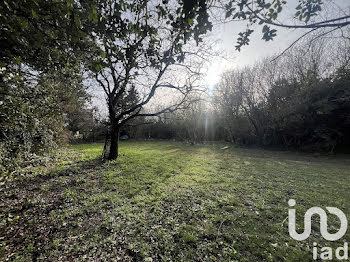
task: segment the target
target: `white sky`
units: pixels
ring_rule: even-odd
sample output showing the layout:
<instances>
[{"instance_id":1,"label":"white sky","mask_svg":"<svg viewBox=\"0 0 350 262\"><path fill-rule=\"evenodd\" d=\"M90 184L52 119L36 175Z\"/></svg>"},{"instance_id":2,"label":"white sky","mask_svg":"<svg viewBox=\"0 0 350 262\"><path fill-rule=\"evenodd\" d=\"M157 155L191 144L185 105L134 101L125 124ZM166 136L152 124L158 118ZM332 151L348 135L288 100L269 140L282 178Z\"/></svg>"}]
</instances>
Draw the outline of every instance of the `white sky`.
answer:
<instances>
[{"instance_id":1,"label":"white sky","mask_svg":"<svg viewBox=\"0 0 350 262\"><path fill-rule=\"evenodd\" d=\"M241 22L233 22L220 25L215 25L212 32L216 34L210 37L217 37L220 41L218 48L222 49L230 58L226 60L218 58L211 62L208 68L206 82L210 88L216 83L218 82L221 73L231 68L243 67L252 64L256 61L264 57L274 55L282 52L294 41L303 34L307 30L277 28L277 37L272 41L267 42L261 39L262 35L261 31L263 27L251 28L255 30L250 40L250 45L242 47L240 52L235 50L236 40L239 32L244 31L246 27L246 24ZM324 0L324 11L319 15L324 19L339 15L350 14L350 0ZM282 11L283 16L279 17L279 20L286 24L293 24L296 22L293 18L296 11L295 8L298 4L299 0L287 0L287 4Z\"/></svg>"}]
</instances>

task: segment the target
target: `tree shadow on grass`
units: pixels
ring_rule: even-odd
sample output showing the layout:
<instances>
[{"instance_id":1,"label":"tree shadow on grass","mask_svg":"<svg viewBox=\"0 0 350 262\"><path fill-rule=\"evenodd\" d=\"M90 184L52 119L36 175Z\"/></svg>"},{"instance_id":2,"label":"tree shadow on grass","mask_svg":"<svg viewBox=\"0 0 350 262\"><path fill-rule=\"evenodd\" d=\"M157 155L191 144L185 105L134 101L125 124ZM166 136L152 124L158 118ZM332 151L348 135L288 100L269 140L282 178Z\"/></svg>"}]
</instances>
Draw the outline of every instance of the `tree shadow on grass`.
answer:
<instances>
[{"instance_id":1,"label":"tree shadow on grass","mask_svg":"<svg viewBox=\"0 0 350 262\"><path fill-rule=\"evenodd\" d=\"M137 157L135 162L124 170L117 172L116 176L121 176L110 185L106 184L106 178L105 171L112 171L124 163L128 164L125 160L134 153L128 152L117 161L103 162L97 158L81 161L58 165L47 171L25 177L8 185L0 192L2 201L0 208L2 219L6 220L5 224L0 227L0 234L7 245L0 252L6 254L0 260L9 258L12 253L26 261L37 261L43 256L55 260L73 260L86 253L92 258L102 251L111 256L117 249L116 257L122 257L124 261L135 261L140 260L139 254L128 248L123 239L127 237L127 232L118 232L118 238L113 250L107 250L108 246L101 246L99 242L101 242L113 234L108 225L105 217L109 212L113 212L113 208L128 202L130 198L143 194L153 194L152 190L157 188L158 183L163 184L172 176L168 174L158 174L150 177L150 182L143 172L137 175L133 174L133 166L141 164ZM161 150L160 159L156 161L155 165L162 165L165 153L177 155L179 150L195 154L198 147L184 147L178 148L175 144ZM159 146L150 146L149 150L155 150ZM118 198L118 203L113 201ZM76 248L71 250L72 245ZM50 257L56 254L57 257Z\"/></svg>"},{"instance_id":2,"label":"tree shadow on grass","mask_svg":"<svg viewBox=\"0 0 350 262\"><path fill-rule=\"evenodd\" d=\"M41 171L35 174L30 174L26 175L22 178L12 183L8 184L4 191L8 189L12 190L16 188L22 188L28 191L35 191L36 189L40 189L39 185L53 181L61 177L73 178L77 178L80 174L82 175L91 171L97 169L101 167L103 163L100 159L96 158L84 161L80 161L62 165L62 164L55 165L47 170Z\"/></svg>"},{"instance_id":3,"label":"tree shadow on grass","mask_svg":"<svg viewBox=\"0 0 350 262\"><path fill-rule=\"evenodd\" d=\"M7 245L0 250L0 260L9 258L13 255L27 261L33 261L40 260L43 256L55 260L52 255L56 254L57 258L65 260L73 260L84 254L94 257L99 252L105 252L112 257L114 251L116 257L122 257L124 261L137 261L141 260L140 254L136 253L125 244L123 240L117 240L113 250L105 251L108 247L100 245L98 241L102 241L112 234L105 225L105 215L112 211L114 206L119 204L113 203L114 195L108 200L109 196L114 194L123 201L128 201L127 199L140 194L150 193L151 187L155 186L145 178L138 180L132 180L133 176L128 173L122 173L122 181L112 184L110 188L106 184L104 171L116 169L131 153L127 153L117 161L104 162L97 158L65 164L57 165L47 171L25 177L9 184L0 192L2 201L0 205L1 218L8 221L0 227L0 234ZM130 181L133 192L127 192L127 187L121 190L123 183ZM55 247L58 238L64 246ZM164 183L170 176L164 176L159 182ZM90 253L94 250L89 247L98 248L94 255ZM171 147L164 151L171 152L176 149ZM76 246L71 252L70 246ZM132 173L132 168L127 170Z\"/></svg>"},{"instance_id":4,"label":"tree shadow on grass","mask_svg":"<svg viewBox=\"0 0 350 262\"><path fill-rule=\"evenodd\" d=\"M46 172L22 178L21 180L14 181L5 185L1 190L0 219L1 219L0 232L2 239L6 245L0 249L0 260L9 258L12 256L19 256L27 261L36 261L41 254L52 247L53 237L55 233L60 232L65 235L67 230L58 223L58 216L53 214L59 214L68 208L75 205L79 208L80 203L74 203L68 192L75 192L88 186L83 185L93 179L96 183L100 183L98 174L102 167L103 162L98 158L85 161L75 162L62 166L56 166Z\"/></svg>"}]
</instances>

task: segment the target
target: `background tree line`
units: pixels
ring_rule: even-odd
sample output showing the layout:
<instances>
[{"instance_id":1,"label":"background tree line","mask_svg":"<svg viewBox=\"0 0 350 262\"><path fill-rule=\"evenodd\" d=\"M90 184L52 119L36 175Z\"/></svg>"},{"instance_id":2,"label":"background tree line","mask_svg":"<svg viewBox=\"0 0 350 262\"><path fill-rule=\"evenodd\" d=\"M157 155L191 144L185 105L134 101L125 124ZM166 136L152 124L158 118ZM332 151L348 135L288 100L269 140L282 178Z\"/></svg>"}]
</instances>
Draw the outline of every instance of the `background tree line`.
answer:
<instances>
[{"instance_id":1,"label":"background tree line","mask_svg":"<svg viewBox=\"0 0 350 262\"><path fill-rule=\"evenodd\" d=\"M134 133L136 137L186 140L194 143L213 140L224 140L243 145L254 145L311 151L323 151L328 152L341 151L349 148L350 114L350 88L349 47L345 39L338 41L319 40L311 42L305 41L297 46L282 58L272 61L273 57L266 58L251 66L226 72L221 77L220 81L202 101L192 105L189 109L162 117L156 121L141 127Z\"/></svg>"}]
</instances>

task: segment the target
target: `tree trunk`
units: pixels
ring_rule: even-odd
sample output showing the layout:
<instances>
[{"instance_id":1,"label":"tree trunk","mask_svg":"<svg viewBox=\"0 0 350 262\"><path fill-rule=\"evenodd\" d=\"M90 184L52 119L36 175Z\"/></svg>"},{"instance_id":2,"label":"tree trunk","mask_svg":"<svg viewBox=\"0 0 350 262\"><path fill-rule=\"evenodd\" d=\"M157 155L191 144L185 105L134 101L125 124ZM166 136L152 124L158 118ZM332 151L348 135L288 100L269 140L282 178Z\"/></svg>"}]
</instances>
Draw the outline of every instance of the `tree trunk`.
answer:
<instances>
[{"instance_id":1,"label":"tree trunk","mask_svg":"<svg viewBox=\"0 0 350 262\"><path fill-rule=\"evenodd\" d=\"M110 160L114 160L118 158L119 141L120 127L116 121L113 112L110 115L110 126L106 135L102 158L105 159Z\"/></svg>"},{"instance_id":2,"label":"tree trunk","mask_svg":"<svg viewBox=\"0 0 350 262\"><path fill-rule=\"evenodd\" d=\"M107 159L110 160L114 160L118 158L119 140L120 129L118 125L112 124L111 126L110 135L109 133L110 137L109 153Z\"/></svg>"},{"instance_id":3,"label":"tree trunk","mask_svg":"<svg viewBox=\"0 0 350 262\"><path fill-rule=\"evenodd\" d=\"M118 158L119 140L120 126L116 118L116 113L114 109L116 105L116 102L113 96L112 96L108 98L110 126L109 129L106 135L106 138L103 153L103 159L111 160L115 160Z\"/></svg>"}]
</instances>

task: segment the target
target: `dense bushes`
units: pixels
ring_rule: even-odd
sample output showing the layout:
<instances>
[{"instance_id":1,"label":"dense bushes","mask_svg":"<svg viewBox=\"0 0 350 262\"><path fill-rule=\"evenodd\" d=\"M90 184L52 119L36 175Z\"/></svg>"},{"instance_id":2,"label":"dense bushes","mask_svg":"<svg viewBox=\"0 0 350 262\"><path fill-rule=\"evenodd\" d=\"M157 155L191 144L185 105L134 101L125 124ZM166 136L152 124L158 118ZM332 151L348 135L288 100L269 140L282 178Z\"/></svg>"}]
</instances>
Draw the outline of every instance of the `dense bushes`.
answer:
<instances>
[{"instance_id":1,"label":"dense bushes","mask_svg":"<svg viewBox=\"0 0 350 262\"><path fill-rule=\"evenodd\" d=\"M267 112L265 126L264 139L263 143L268 145L274 144L310 150L334 151L335 147L344 143L349 130L350 124L349 111L350 113L350 73L349 69L341 69L329 78L323 79L316 79L308 85L303 85L303 83L297 83L281 85L274 86L271 90L265 110Z\"/></svg>"},{"instance_id":2,"label":"dense bushes","mask_svg":"<svg viewBox=\"0 0 350 262\"><path fill-rule=\"evenodd\" d=\"M12 70L3 70L1 76L2 84L1 82L0 136L0 167L2 172L11 170L23 160L34 154L40 154L54 148L67 142L70 136L69 123L71 120L70 114L79 110L83 110L88 98L85 88L81 83L81 79L76 75L69 74L65 76L64 75L44 74L37 76L30 76L27 71L20 68L9 68Z\"/></svg>"}]
</instances>

